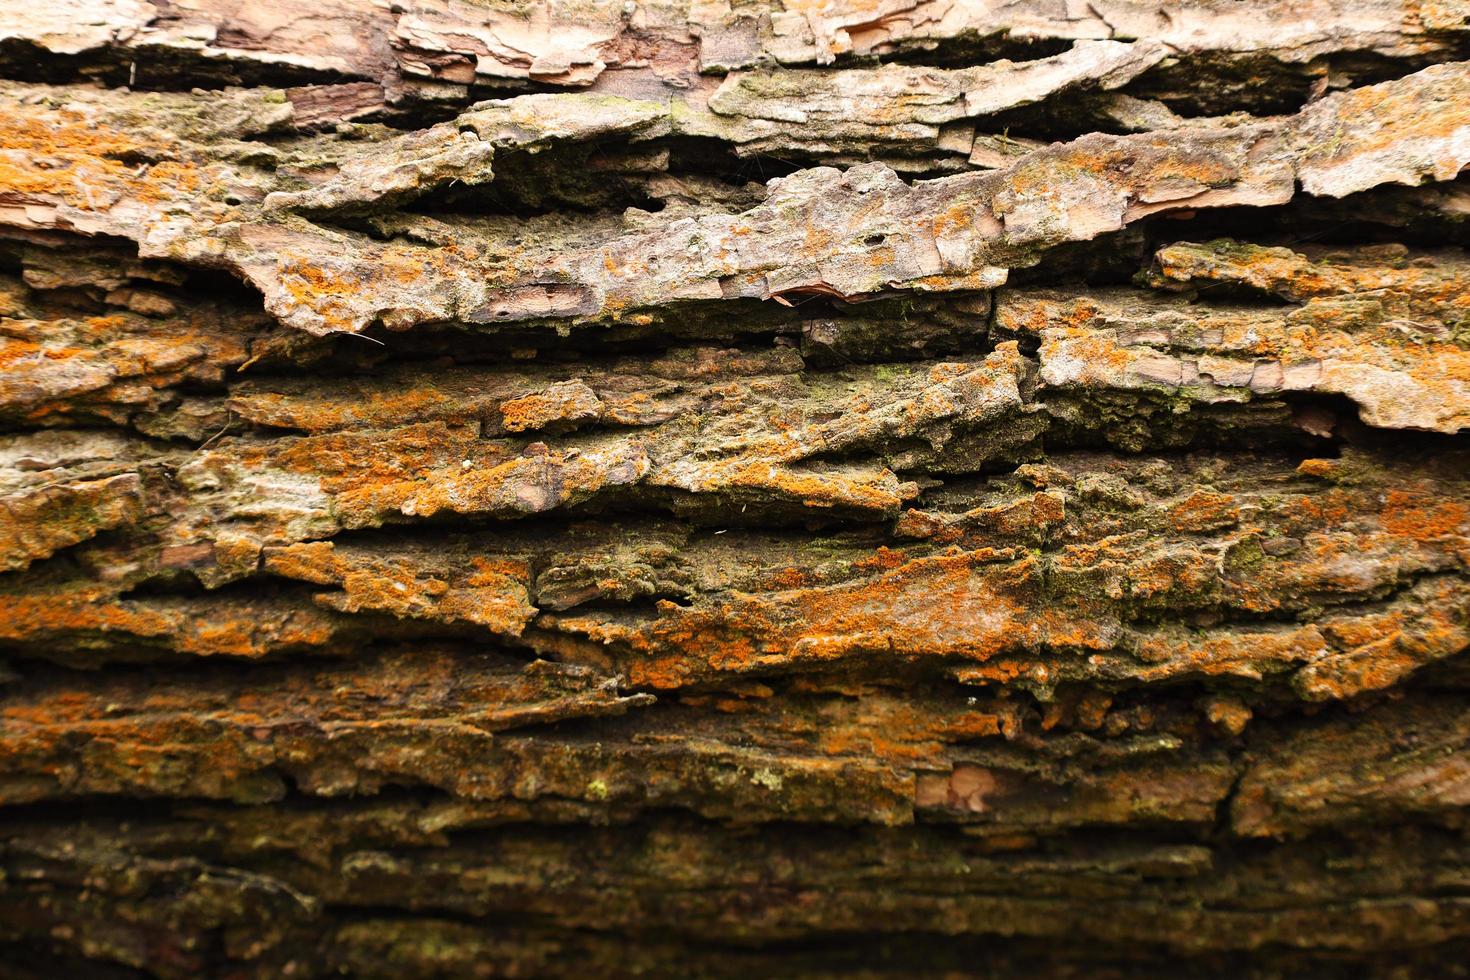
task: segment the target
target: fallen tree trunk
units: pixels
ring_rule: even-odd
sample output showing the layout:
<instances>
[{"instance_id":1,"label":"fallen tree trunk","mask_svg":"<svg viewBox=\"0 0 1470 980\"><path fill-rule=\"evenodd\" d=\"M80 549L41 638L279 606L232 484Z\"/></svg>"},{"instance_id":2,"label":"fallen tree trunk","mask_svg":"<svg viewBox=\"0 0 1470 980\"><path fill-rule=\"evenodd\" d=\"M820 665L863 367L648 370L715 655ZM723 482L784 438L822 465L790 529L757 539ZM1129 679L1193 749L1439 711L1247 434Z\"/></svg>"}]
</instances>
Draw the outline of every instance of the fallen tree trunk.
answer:
<instances>
[{"instance_id":1,"label":"fallen tree trunk","mask_svg":"<svg viewBox=\"0 0 1470 980\"><path fill-rule=\"evenodd\" d=\"M319 4L74 0L0 15L0 975L21 977L706 975L1453 976L1470 950L1470 713L1470 263L1463 250L1470 204L1470 7L1368 0L1241 4L849 3Z\"/></svg>"}]
</instances>

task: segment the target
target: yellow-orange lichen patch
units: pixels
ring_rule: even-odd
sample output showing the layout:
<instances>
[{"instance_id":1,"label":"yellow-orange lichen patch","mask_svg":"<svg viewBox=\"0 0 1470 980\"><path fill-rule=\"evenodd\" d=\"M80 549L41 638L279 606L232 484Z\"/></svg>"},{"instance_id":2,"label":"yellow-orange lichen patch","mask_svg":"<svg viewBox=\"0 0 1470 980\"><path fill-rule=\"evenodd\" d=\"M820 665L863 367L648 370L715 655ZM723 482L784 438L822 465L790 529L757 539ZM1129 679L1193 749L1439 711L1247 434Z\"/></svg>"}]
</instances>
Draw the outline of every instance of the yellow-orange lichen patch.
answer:
<instances>
[{"instance_id":1,"label":"yellow-orange lichen patch","mask_svg":"<svg viewBox=\"0 0 1470 980\"><path fill-rule=\"evenodd\" d=\"M1205 532L1233 525L1239 520L1240 511L1231 495L1204 490L1197 490L1185 499L1171 506L1166 515L1173 529L1186 532Z\"/></svg>"},{"instance_id":2,"label":"yellow-orange lichen patch","mask_svg":"<svg viewBox=\"0 0 1470 980\"><path fill-rule=\"evenodd\" d=\"M1328 479L1337 475L1342 467L1341 461L1336 459L1325 459L1315 458L1303 460L1297 467L1297 472L1302 475L1317 478Z\"/></svg>"},{"instance_id":3,"label":"yellow-orange lichen patch","mask_svg":"<svg viewBox=\"0 0 1470 980\"><path fill-rule=\"evenodd\" d=\"M1466 589L1459 581L1442 581L1419 587L1412 594L1419 601L1414 606L1354 617L1338 617L1322 625L1325 633L1340 651L1302 668L1293 682L1303 697L1313 700L1339 699L1392 686L1409 673L1434 660L1456 654L1470 647L1470 627L1466 620Z\"/></svg>"},{"instance_id":4,"label":"yellow-orange lichen patch","mask_svg":"<svg viewBox=\"0 0 1470 980\"><path fill-rule=\"evenodd\" d=\"M271 550L266 561L267 570L280 575L342 588L342 592L317 595L317 603L345 613L380 612L403 618L472 623L499 634L518 635L536 611L529 601L530 568L524 561L473 556L468 563L473 573L465 575L456 562L439 561L433 556L397 556L344 552L327 542L311 542Z\"/></svg>"},{"instance_id":5,"label":"yellow-orange lichen patch","mask_svg":"<svg viewBox=\"0 0 1470 980\"><path fill-rule=\"evenodd\" d=\"M546 390L507 400L500 405L503 428L509 432L519 432L544 428L554 423L573 424L600 418L604 406L593 390L582 381L568 381L549 386Z\"/></svg>"},{"instance_id":6,"label":"yellow-orange lichen patch","mask_svg":"<svg viewBox=\"0 0 1470 980\"><path fill-rule=\"evenodd\" d=\"M567 617L556 622L561 629L584 633L596 641L621 645L632 655L626 665L630 682L663 688L676 687L712 674L745 672L805 661L832 661L855 656L946 657L982 662L1006 650L1041 648L1106 649L1116 640L1117 622L1108 616L1035 604L1044 583L1039 560L1033 556L997 565L993 553L956 553L909 560L862 581L757 596L738 594L721 602L688 608L661 602L657 619L642 627L629 627L592 618Z\"/></svg>"},{"instance_id":7,"label":"yellow-orange lichen patch","mask_svg":"<svg viewBox=\"0 0 1470 980\"><path fill-rule=\"evenodd\" d=\"M1404 140L1424 141L1450 137L1470 126L1470 108L1463 97L1459 75L1453 71L1430 69L1418 87L1389 82L1355 88L1335 96L1332 106L1337 128L1332 139L1305 145L1300 150L1303 161L1344 161L1381 152ZM1447 149L1441 152L1445 165L1438 179L1447 179L1461 169L1462 161ZM1351 125L1351 121L1380 120L1373 126ZM1449 70L1455 66L1439 66Z\"/></svg>"},{"instance_id":8,"label":"yellow-orange lichen patch","mask_svg":"<svg viewBox=\"0 0 1470 980\"><path fill-rule=\"evenodd\" d=\"M1361 514L1363 502L1358 496L1336 487L1323 492L1289 498L1281 505L1281 514L1299 527L1323 530L1341 527Z\"/></svg>"},{"instance_id":9,"label":"yellow-orange lichen patch","mask_svg":"<svg viewBox=\"0 0 1470 980\"><path fill-rule=\"evenodd\" d=\"M1000 736L1011 737L1019 733L1021 725L1020 710L1015 705L1001 704L996 711L974 709L941 713L919 709L914 703L871 693L854 701L838 703L838 707L823 714L817 734L819 747L825 754L873 756L889 760L911 762L936 758L948 743L972 741Z\"/></svg>"},{"instance_id":10,"label":"yellow-orange lichen patch","mask_svg":"<svg viewBox=\"0 0 1470 980\"><path fill-rule=\"evenodd\" d=\"M732 472L712 477L703 489L716 490L724 487L771 491L800 502L804 506L818 508L844 507L884 512L895 510L914 493L905 485L898 484L887 469L857 476L834 472L801 472L780 465L742 459L736 463Z\"/></svg>"},{"instance_id":11,"label":"yellow-orange lichen patch","mask_svg":"<svg viewBox=\"0 0 1470 980\"><path fill-rule=\"evenodd\" d=\"M296 304L313 312L320 317L323 330L353 332L359 327L358 316L349 299L363 292L364 284L358 277L350 277L328 269L305 258L282 256L279 260L279 283Z\"/></svg>"},{"instance_id":12,"label":"yellow-orange lichen patch","mask_svg":"<svg viewBox=\"0 0 1470 980\"><path fill-rule=\"evenodd\" d=\"M0 639L34 643L57 637L111 637L120 642L141 640L194 655L256 658L281 650L327 646L336 635L338 622L308 606L263 602L234 611L204 614L199 606L180 601L155 602L119 600L101 586L90 586L61 593L12 596L6 599L7 615L0 618Z\"/></svg>"},{"instance_id":13,"label":"yellow-orange lichen patch","mask_svg":"<svg viewBox=\"0 0 1470 980\"><path fill-rule=\"evenodd\" d=\"M47 111L30 107L0 105L0 194L14 194L58 201L81 210L104 211L124 197L153 205L192 194L202 185L202 174L197 164L182 158L183 148L169 143L145 143L70 109Z\"/></svg>"},{"instance_id":14,"label":"yellow-orange lichen patch","mask_svg":"<svg viewBox=\"0 0 1470 980\"><path fill-rule=\"evenodd\" d=\"M1288 670L1326 655L1330 649L1320 630L1314 625L1289 630L1245 631L1202 638L1168 635L1147 636L1139 643L1139 656L1149 665L1138 672L1139 680L1151 681L1190 676L1233 676L1259 680L1265 674Z\"/></svg>"},{"instance_id":15,"label":"yellow-orange lichen patch","mask_svg":"<svg viewBox=\"0 0 1470 980\"><path fill-rule=\"evenodd\" d=\"M905 563L904 552L891 549L885 546L880 546L874 554L854 562L852 568L859 570L867 571L876 570L889 570L899 567Z\"/></svg>"},{"instance_id":16,"label":"yellow-orange lichen patch","mask_svg":"<svg viewBox=\"0 0 1470 980\"><path fill-rule=\"evenodd\" d=\"M1393 489L1386 497L1380 519L1384 528L1393 534L1419 541L1431 541L1449 536L1470 534L1470 506L1455 500L1436 500L1427 494Z\"/></svg>"},{"instance_id":17,"label":"yellow-orange lichen patch","mask_svg":"<svg viewBox=\"0 0 1470 980\"><path fill-rule=\"evenodd\" d=\"M788 566L777 571L770 576L770 586L779 589L792 589L804 587L810 584L810 576L807 571L794 567Z\"/></svg>"}]
</instances>

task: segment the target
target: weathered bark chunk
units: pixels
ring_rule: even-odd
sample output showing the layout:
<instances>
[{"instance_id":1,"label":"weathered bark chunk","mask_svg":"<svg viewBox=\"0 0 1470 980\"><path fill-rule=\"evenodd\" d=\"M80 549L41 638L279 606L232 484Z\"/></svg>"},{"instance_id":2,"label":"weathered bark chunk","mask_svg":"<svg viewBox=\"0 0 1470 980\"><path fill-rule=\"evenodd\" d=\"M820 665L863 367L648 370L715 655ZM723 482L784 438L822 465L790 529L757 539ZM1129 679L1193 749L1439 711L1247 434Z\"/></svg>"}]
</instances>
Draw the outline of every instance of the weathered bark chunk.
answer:
<instances>
[{"instance_id":1,"label":"weathered bark chunk","mask_svg":"<svg viewBox=\"0 0 1470 980\"><path fill-rule=\"evenodd\" d=\"M1453 977L1470 951L1470 721L1470 233L1470 6L1390 0L1153 3L960 0L371 0L61 0L0 10L0 974L19 978L433 976Z\"/></svg>"}]
</instances>

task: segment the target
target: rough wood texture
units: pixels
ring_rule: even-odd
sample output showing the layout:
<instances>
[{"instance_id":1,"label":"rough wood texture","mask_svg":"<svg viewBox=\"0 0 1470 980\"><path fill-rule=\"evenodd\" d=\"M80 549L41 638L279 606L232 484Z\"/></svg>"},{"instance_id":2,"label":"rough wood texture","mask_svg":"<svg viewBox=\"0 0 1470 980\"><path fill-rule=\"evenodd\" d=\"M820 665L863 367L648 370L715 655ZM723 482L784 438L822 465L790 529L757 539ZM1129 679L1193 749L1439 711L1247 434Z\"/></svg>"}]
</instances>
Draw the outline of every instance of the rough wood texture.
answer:
<instances>
[{"instance_id":1,"label":"rough wood texture","mask_svg":"<svg viewBox=\"0 0 1470 980\"><path fill-rule=\"evenodd\" d=\"M1470 60L1470 5L1449 1L799 0L511 1L57 0L0 6L0 977L557 976L1448 977L1470 963L1470 435Z\"/></svg>"}]
</instances>

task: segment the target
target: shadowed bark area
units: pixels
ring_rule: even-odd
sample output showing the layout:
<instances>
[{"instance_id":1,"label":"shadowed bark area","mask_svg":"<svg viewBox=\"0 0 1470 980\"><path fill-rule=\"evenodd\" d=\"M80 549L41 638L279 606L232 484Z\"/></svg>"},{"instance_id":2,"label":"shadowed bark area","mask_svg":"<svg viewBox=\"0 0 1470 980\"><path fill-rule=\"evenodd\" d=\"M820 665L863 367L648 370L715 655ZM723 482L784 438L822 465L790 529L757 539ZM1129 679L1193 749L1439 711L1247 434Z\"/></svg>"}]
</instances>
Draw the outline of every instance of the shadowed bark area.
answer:
<instances>
[{"instance_id":1,"label":"shadowed bark area","mask_svg":"<svg viewBox=\"0 0 1470 980\"><path fill-rule=\"evenodd\" d=\"M1381 0L1084 4L990 0L648 1L59 0L0 8L0 978L557 976L1456 977L1470 956L1470 268L1470 4Z\"/></svg>"}]
</instances>

